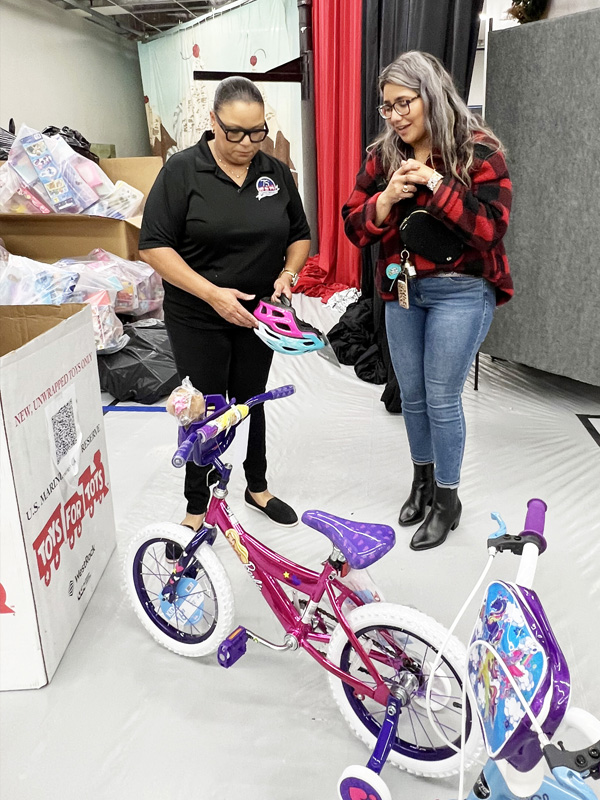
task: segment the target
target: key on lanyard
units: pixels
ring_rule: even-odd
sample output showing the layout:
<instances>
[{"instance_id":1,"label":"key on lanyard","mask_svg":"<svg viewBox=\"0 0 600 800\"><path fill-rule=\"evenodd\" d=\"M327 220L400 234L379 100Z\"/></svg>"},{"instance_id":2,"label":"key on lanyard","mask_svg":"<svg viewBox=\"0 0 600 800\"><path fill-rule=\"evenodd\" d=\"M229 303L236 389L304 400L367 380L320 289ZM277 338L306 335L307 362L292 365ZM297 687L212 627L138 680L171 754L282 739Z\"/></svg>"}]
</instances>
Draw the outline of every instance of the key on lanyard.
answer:
<instances>
[{"instance_id":1,"label":"key on lanyard","mask_svg":"<svg viewBox=\"0 0 600 800\"><path fill-rule=\"evenodd\" d=\"M410 255L408 249L403 249L400 255L402 262L402 270L409 278L416 277L416 271L414 265L410 262L409 257Z\"/></svg>"}]
</instances>

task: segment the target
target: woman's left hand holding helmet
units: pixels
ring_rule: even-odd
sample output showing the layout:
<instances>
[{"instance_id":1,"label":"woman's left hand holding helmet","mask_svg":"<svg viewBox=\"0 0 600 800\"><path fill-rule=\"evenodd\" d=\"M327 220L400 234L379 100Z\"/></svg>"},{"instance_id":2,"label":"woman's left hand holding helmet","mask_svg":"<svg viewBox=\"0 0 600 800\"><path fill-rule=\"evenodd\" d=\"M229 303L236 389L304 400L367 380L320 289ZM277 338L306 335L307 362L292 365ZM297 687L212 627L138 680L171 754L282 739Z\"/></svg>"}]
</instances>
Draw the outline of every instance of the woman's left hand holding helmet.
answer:
<instances>
[{"instance_id":1,"label":"woman's left hand holding helmet","mask_svg":"<svg viewBox=\"0 0 600 800\"><path fill-rule=\"evenodd\" d=\"M275 281L273 294L271 300L278 300L283 293L290 301L292 296L291 288L294 283L293 276L288 272L281 272Z\"/></svg>"}]
</instances>

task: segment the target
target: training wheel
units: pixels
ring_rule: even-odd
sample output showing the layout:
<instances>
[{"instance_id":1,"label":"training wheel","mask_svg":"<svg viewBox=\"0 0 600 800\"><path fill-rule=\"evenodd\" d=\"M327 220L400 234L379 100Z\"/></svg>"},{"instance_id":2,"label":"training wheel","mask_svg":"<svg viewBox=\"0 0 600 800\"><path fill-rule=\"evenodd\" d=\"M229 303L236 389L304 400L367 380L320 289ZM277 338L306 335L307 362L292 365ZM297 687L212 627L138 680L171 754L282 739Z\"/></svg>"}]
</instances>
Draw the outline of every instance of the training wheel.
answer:
<instances>
[{"instance_id":1,"label":"training wheel","mask_svg":"<svg viewBox=\"0 0 600 800\"><path fill-rule=\"evenodd\" d=\"M357 765L351 765L344 770L338 784L338 797L342 800L392 800L391 794L386 784L380 776L365 766Z\"/></svg>"}]
</instances>

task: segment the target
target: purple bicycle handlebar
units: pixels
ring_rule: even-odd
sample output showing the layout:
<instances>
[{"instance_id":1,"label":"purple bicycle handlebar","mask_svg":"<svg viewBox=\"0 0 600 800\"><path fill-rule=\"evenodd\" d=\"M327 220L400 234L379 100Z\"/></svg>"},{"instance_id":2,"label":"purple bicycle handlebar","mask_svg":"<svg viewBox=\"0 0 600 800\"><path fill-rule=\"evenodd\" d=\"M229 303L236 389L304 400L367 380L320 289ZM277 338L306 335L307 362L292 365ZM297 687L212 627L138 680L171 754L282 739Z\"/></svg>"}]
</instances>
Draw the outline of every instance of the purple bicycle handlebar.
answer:
<instances>
[{"instance_id":1,"label":"purple bicycle handlebar","mask_svg":"<svg viewBox=\"0 0 600 800\"><path fill-rule=\"evenodd\" d=\"M214 438L223 430L222 426L217 423L219 419L225 415L229 414L234 407L230 404L211 417L217 424L211 425L207 424L202 426L199 430L192 432L178 448L172 458L172 464L177 468L184 466L190 455L193 448L197 441L202 445ZM292 385L285 385L256 396L250 399L244 404L250 408L255 405L271 400L285 397L295 393L295 387ZM233 421L233 425L238 424L239 418Z\"/></svg>"},{"instance_id":2,"label":"purple bicycle handlebar","mask_svg":"<svg viewBox=\"0 0 600 800\"><path fill-rule=\"evenodd\" d=\"M544 537L545 514L547 509L546 503L542 500L534 498L528 501L528 508L525 520L524 533L532 533Z\"/></svg>"},{"instance_id":3,"label":"purple bicycle handlebar","mask_svg":"<svg viewBox=\"0 0 600 800\"><path fill-rule=\"evenodd\" d=\"M178 448L172 458L172 465L177 468L183 467L188 459L194 445L198 437L198 432L192 432L188 438Z\"/></svg>"},{"instance_id":4,"label":"purple bicycle handlebar","mask_svg":"<svg viewBox=\"0 0 600 800\"><path fill-rule=\"evenodd\" d=\"M292 395L296 391L294 385L285 385L266 392L266 399L277 399Z\"/></svg>"},{"instance_id":5,"label":"purple bicycle handlebar","mask_svg":"<svg viewBox=\"0 0 600 800\"><path fill-rule=\"evenodd\" d=\"M253 407L255 405L266 402L270 400L279 399L294 394L296 390L294 385L286 385L279 387L258 395L245 402L249 407Z\"/></svg>"}]
</instances>

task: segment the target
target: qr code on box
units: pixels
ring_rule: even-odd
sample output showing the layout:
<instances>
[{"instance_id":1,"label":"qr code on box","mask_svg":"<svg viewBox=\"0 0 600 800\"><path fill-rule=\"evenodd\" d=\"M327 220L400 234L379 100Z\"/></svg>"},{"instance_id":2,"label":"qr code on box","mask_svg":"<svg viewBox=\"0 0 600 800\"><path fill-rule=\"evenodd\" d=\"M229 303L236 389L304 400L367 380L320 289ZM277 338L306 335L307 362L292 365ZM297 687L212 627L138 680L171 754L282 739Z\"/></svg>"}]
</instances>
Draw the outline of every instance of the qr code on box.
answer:
<instances>
[{"instance_id":1,"label":"qr code on box","mask_svg":"<svg viewBox=\"0 0 600 800\"><path fill-rule=\"evenodd\" d=\"M60 462L64 456L66 456L77 443L78 438L72 399L66 403L51 417L51 421L56 453L56 463Z\"/></svg>"}]
</instances>

